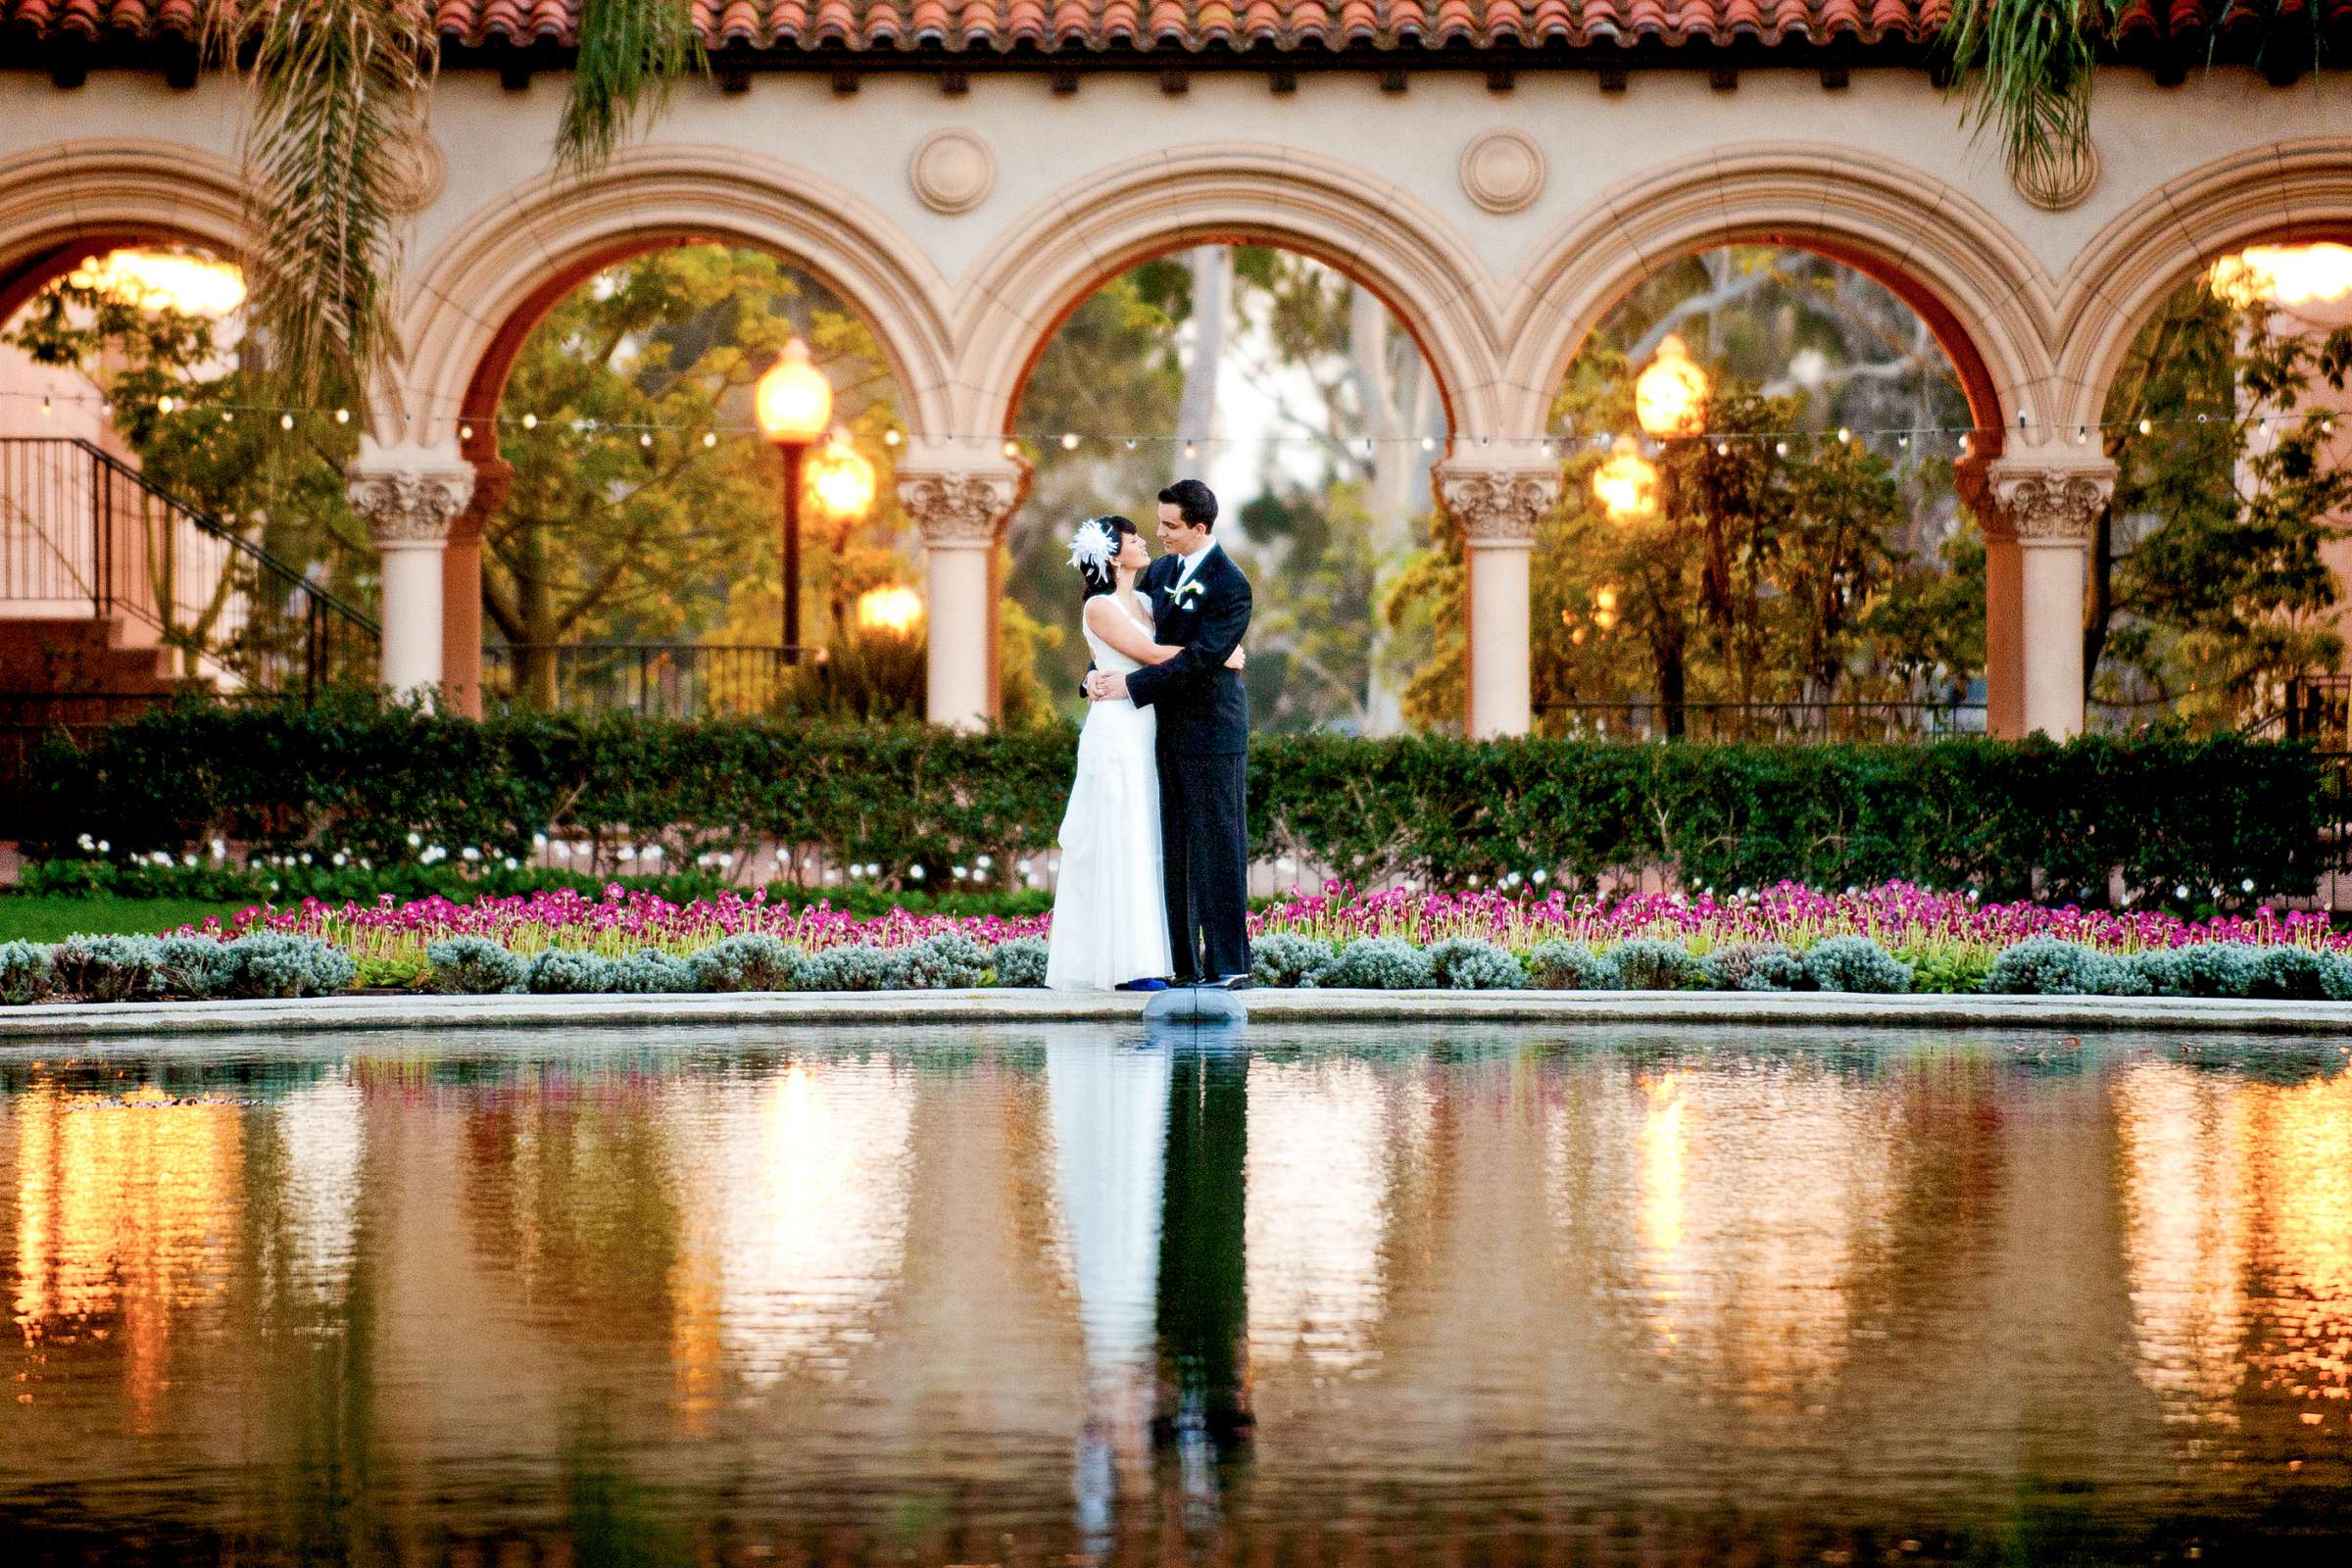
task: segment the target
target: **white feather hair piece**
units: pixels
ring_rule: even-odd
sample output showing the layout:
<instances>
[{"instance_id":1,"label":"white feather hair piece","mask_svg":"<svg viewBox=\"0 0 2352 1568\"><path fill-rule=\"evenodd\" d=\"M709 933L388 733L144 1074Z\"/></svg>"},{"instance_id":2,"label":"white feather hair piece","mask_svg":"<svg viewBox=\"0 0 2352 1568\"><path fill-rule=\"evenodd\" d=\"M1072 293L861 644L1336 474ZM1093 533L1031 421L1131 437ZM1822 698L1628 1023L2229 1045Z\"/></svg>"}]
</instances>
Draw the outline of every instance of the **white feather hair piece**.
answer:
<instances>
[{"instance_id":1,"label":"white feather hair piece","mask_svg":"<svg viewBox=\"0 0 2352 1568\"><path fill-rule=\"evenodd\" d=\"M1100 517L1093 517L1080 524L1071 537L1069 564L1100 576L1107 575L1109 564L1118 552L1118 544L1113 529Z\"/></svg>"}]
</instances>

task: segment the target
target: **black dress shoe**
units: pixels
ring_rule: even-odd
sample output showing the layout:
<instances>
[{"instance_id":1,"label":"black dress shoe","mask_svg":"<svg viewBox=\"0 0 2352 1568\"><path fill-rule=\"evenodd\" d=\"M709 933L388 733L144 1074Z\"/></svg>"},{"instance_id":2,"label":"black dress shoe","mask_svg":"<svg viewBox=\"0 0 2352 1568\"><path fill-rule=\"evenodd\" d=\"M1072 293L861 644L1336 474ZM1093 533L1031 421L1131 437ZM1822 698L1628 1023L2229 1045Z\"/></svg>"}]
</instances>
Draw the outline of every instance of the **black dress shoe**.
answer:
<instances>
[{"instance_id":1,"label":"black dress shoe","mask_svg":"<svg viewBox=\"0 0 2352 1568\"><path fill-rule=\"evenodd\" d=\"M1222 977L1213 983L1214 988L1229 991L1244 991L1254 989L1254 980L1250 974L1245 973Z\"/></svg>"}]
</instances>

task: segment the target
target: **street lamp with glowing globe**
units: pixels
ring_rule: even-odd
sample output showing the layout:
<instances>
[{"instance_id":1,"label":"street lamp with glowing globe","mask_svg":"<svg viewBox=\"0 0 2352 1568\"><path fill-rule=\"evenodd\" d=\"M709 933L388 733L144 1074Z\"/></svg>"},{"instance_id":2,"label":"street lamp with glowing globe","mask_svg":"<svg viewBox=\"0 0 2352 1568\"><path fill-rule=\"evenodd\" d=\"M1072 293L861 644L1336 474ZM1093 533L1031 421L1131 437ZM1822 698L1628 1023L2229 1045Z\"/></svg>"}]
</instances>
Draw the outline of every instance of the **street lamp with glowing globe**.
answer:
<instances>
[{"instance_id":1,"label":"street lamp with glowing globe","mask_svg":"<svg viewBox=\"0 0 2352 1568\"><path fill-rule=\"evenodd\" d=\"M1659 343L1656 357L1635 381L1636 416L1643 431L1656 438L1692 435L1702 429L1710 385L1705 371L1690 359L1687 347L1679 335L1669 334Z\"/></svg>"},{"instance_id":2,"label":"street lamp with glowing globe","mask_svg":"<svg viewBox=\"0 0 2352 1568\"><path fill-rule=\"evenodd\" d=\"M799 662L800 512L804 462L809 445L826 430L831 416L832 390L826 376L810 363L808 346L796 337L756 387L756 416L763 433L776 445L783 463L782 614L782 662L789 664Z\"/></svg>"}]
</instances>

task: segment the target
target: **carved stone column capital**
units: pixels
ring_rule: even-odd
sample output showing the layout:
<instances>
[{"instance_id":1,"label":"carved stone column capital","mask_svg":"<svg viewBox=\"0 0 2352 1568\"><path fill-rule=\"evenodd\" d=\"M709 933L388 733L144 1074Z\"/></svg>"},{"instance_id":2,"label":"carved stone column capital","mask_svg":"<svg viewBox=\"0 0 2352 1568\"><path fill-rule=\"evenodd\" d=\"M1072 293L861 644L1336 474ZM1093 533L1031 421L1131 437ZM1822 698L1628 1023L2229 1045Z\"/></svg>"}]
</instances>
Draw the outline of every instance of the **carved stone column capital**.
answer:
<instances>
[{"instance_id":1,"label":"carved stone column capital","mask_svg":"<svg viewBox=\"0 0 2352 1568\"><path fill-rule=\"evenodd\" d=\"M921 529L926 549L988 549L1000 540L1007 520L1025 495L1028 478L1026 466L1001 458L994 466L935 469L902 466L898 474L898 494L905 513Z\"/></svg>"},{"instance_id":2,"label":"carved stone column capital","mask_svg":"<svg viewBox=\"0 0 2352 1568\"><path fill-rule=\"evenodd\" d=\"M367 523L380 551L440 547L446 543L453 522L466 507L475 485L475 466L460 455L455 445L384 445L364 436L360 455L347 471L348 496L354 509Z\"/></svg>"},{"instance_id":3,"label":"carved stone column capital","mask_svg":"<svg viewBox=\"0 0 2352 1568\"><path fill-rule=\"evenodd\" d=\"M1960 474L1963 496L1976 511L1986 539L2032 545L2082 547L2089 541L2099 514L2111 496L2117 471L2113 462L2087 456L1997 457Z\"/></svg>"},{"instance_id":4,"label":"carved stone column capital","mask_svg":"<svg viewBox=\"0 0 2352 1568\"><path fill-rule=\"evenodd\" d=\"M1561 484L1560 469L1550 463L1493 466L1447 463L1432 470L1439 503L1461 528L1466 549L1532 549L1540 520L1558 503Z\"/></svg>"}]
</instances>

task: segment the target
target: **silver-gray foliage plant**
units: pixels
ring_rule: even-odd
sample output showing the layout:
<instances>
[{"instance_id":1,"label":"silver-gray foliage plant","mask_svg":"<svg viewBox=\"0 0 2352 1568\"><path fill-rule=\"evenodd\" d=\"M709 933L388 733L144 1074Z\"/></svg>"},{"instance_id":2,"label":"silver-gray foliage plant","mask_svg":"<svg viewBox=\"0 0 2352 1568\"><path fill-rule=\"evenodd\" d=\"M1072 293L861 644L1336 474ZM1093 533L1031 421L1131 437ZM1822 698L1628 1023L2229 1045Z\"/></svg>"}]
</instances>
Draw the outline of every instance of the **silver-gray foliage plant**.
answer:
<instances>
[{"instance_id":1,"label":"silver-gray foliage plant","mask_svg":"<svg viewBox=\"0 0 2352 1568\"><path fill-rule=\"evenodd\" d=\"M1373 990L1401 990L1427 988L1431 983L1431 965L1428 954L1397 938L1364 938L1349 943L1341 950L1331 969L1318 981L1323 987Z\"/></svg>"},{"instance_id":2,"label":"silver-gray foliage plant","mask_svg":"<svg viewBox=\"0 0 2352 1568\"><path fill-rule=\"evenodd\" d=\"M1609 951L1627 990L1684 990L1703 983L1704 974L1699 962L1681 942L1652 938L1633 938L1619 943Z\"/></svg>"},{"instance_id":3,"label":"silver-gray foliage plant","mask_svg":"<svg viewBox=\"0 0 2352 1568\"><path fill-rule=\"evenodd\" d=\"M1526 966L1532 983L1538 988L1555 990L1620 990L1626 984L1613 957L1580 943L1554 938L1538 945L1529 956Z\"/></svg>"},{"instance_id":4,"label":"silver-gray foliage plant","mask_svg":"<svg viewBox=\"0 0 2352 1568\"><path fill-rule=\"evenodd\" d=\"M1707 984L1718 990L1757 992L1791 992L1802 988L1806 980L1806 963L1793 950L1782 943L1730 943L1711 951L1701 962Z\"/></svg>"},{"instance_id":5,"label":"silver-gray foliage plant","mask_svg":"<svg viewBox=\"0 0 2352 1568\"><path fill-rule=\"evenodd\" d=\"M497 942L477 935L463 935L432 942L425 951L433 989L447 994L495 995L521 991L526 973L525 961Z\"/></svg>"},{"instance_id":6,"label":"silver-gray foliage plant","mask_svg":"<svg viewBox=\"0 0 2352 1568\"><path fill-rule=\"evenodd\" d=\"M57 993L58 982L52 966L52 950L49 945L24 941L11 941L0 945L0 1004L20 1005L41 1003Z\"/></svg>"},{"instance_id":7,"label":"silver-gray foliage plant","mask_svg":"<svg viewBox=\"0 0 2352 1568\"><path fill-rule=\"evenodd\" d=\"M1913 980L1913 966L1893 956L1872 939L1857 934L1827 938L1805 951L1801 957L1804 980L1810 989L1824 992L1897 994L1910 992Z\"/></svg>"},{"instance_id":8,"label":"silver-gray foliage plant","mask_svg":"<svg viewBox=\"0 0 2352 1568\"><path fill-rule=\"evenodd\" d=\"M684 993L696 989L695 969L687 960L665 951L648 947L614 962L611 990L616 993L640 995Z\"/></svg>"},{"instance_id":9,"label":"silver-gray foliage plant","mask_svg":"<svg viewBox=\"0 0 2352 1568\"><path fill-rule=\"evenodd\" d=\"M2137 966L2076 943L2045 935L2027 938L1998 954L1982 986L1988 994L2117 996L2145 994L2150 982Z\"/></svg>"},{"instance_id":10,"label":"silver-gray foliage plant","mask_svg":"<svg viewBox=\"0 0 2352 1568\"><path fill-rule=\"evenodd\" d=\"M980 985L989 966L989 954L970 936L949 931L929 937L906 949L906 984L913 989L942 990L968 989Z\"/></svg>"},{"instance_id":11,"label":"silver-gray foliage plant","mask_svg":"<svg viewBox=\"0 0 2352 1568\"><path fill-rule=\"evenodd\" d=\"M1028 989L1042 988L1046 982L1049 946L1045 939L1031 936L1012 939L998 945L991 955L996 986Z\"/></svg>"},{"instance_id":12,"label":"silver-gray foliage plant","mask_svg":"<svg viewBox=\"0 0 2352 1568\"><path fill-rule=\"evenodd\" d=\"M1454 990L1517 990L1527 986L1527 974L1519 959L1497 944L1475 938L1458 937L1442 940L1428 951L1433 986Z\"/></svg>"},{"instance_id":13,"label":"silver-gray foliage plant","mask_svg":"<svg viewBox=\"0 0 2352 1568\"><path fill-rule=\"evenodd\" d=\"M690 956L694 991L720 993L788 991L798 989L828 989L811 979L812 960L770 933L749 932L729 936Z\"/></svg>"},{"instance_id":14,"label":"silver-gray foliage plant","mask_svg":"<svg viewBox=\"0 0 2352 1568\"><path fill-rule=\"evenodd\" d=\"M808 984L813 990L839 992L865 992L906 989L909 970L908 952L862 944L829 948L814 956Z\"/></svg>"},{"instance_id":15,"label":"silver-gray foliage plant","mask_svg":"<svg viewBox=\"0 0 2352 1568\"><path fill-rule=\"evenodd\" d=\"M2264 949L2244 943L2208 943L2174 949L2152 949L2133 954L2122 960L2136 972L2152 995L2170 997L2197 997L2238 999L2249 997L2261 971Z\"/></svg>"},{"instance_id":16,"label":"silver-gray foliage plant","mask_svg":"<svg viewBox=\"0 0 2352 1568\"><path fill-rule=\"evenodd\" d=\"M1257 985L1272 988L1312 988L1323 984L1338 959L1333 948L1327 943L1297 933L1275 933L1259 937L1250 943L1251 977Z\"/></svg>"},{"instance_id":17,"label":"silver-gray foliage plant","mask_svg":"<svg viewBox=\"0 0 2352 1568\"><path fill-rule=\"evenodd\" d=\"M222 994L234 964L224 944L212 936L168 935L160 938L156 988L165 994L202 1000Z\"/></svg>"},{"instance_id":18,"label":"silver-gray foliage plant","mask_svg":"<svg viewBox=\"0 0 2352 1568\"><path fill-rule=\"evenodd\" d=\"M257 930L220 945L221 967L217 994L238 1000L318 997L345 989L356 979L357 966L347 954L315 935Z\"/></svg>"},{"instance_id":19,"label":"silver-gray foliage plant","mask_svg":"<svg viewBox=\"0 0 2352 1568\"><path fill-rule=\"evenodd\" d=\"M533 994L604 994L616 990L615 964L602 955L575 950L550 949L533 956L526 972L525 988Z\"/></svg>"},{"instance_id":20,"label":"silver-gray foliage plant","mask_svg":"<svg viewBox=\"0 0 2352 1568\"><path fill-rule=\"evenodd\" d=\"M156 993L162 946L154 936L78 933L70 935L52 951L52 968L62 989L96 1002L117 1002L146 998Z\"/></svg>"}]
</instances>

